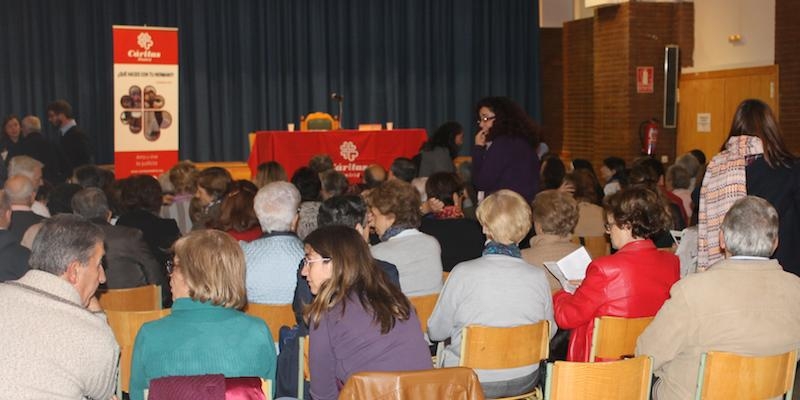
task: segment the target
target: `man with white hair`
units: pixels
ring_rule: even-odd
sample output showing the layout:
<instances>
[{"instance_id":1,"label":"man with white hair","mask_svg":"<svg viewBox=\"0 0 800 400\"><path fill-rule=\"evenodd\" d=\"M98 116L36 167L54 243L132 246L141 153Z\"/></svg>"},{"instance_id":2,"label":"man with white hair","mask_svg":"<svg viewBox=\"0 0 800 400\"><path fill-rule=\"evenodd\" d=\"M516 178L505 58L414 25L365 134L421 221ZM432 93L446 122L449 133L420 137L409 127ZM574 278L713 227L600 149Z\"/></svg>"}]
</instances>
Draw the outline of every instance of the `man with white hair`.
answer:
<instances>
[{"instance_id":1,"label":"man with white hair","mask_svg":"<svg viewBox=\"0 0 800 400\"><path fill-rule=\"evenodd\" d=\"M43 164L42 171L44 179L53 184L59 183L65 179L65 177L59 177L56 150L44 137L41 132L41 122L39 118L33 115L28 115L22 119L21 126L22 140L20 144L18 154L29 156Z\"/></svg>"},{"instance_id":2,"label":"man with white hair","mask_svg":"<svg viewBox=\"0 0 800 400\"><path fill-rule=\"evenodd\" d=\"M41 221L45 218L35 213L31 209L35 196L35 190L33 181L26 176L22 175L13 175L5 182L4 189L10 201L12 210L11 219L9 230L19 242L27 229L31 226Z\"/></svg>"},{"instance_id":3,"label":"man with white hair","mask_svg":"<svg viewBox=\"0 0 800 400\"><path fill-rule=\"evenodd\" d=\"M653 356L653 373L659 378L653 388L654 399L663 400L693 398L702 352L720 351L759 356L784 353L800 347L800 277L784 271L776 259L770 259L778 244L778 214L774 207L764 199L748 196L737 201L724 217L719 242L725 253L726 259L718 262L704 272L690 275L673 285L670 292L671 298L665 302L653 321L637 340L636 354Z\"/></svg>"},{"instance_id":4,"label":"man with white hair","mask_svg":"<svg viewBox=\"0 0 800 400\"><path fill-rule=\"evenodd\" d=\"M300 194L295 186L287 182L273 182L260 189L254 200L254 208L263 232L262 237L251 242L240 242L246 258L246 285L248 301L261 304L288 304L292 302L297 281L296 274L297 267L304 254L304 245L295 233L298 220L298 209L300 202Z\"/></svg>"},{"instance_id":5,"label":"man with white hair","mask_svg":"<svg viewBox=\"0 0 800 400\"><path fill-rule=\"evenodd\" d=\"M43 164L39 161L31 157L24 155L12 157L9 163L8 177L12 177L18 175L24 176L28 178L33 182L34 188L34 202L31 206L31 210L36 214L46 218L51 217L48 208L42 203L35 200L36 194L43 183Z\"/></svg>"}]
</instances>

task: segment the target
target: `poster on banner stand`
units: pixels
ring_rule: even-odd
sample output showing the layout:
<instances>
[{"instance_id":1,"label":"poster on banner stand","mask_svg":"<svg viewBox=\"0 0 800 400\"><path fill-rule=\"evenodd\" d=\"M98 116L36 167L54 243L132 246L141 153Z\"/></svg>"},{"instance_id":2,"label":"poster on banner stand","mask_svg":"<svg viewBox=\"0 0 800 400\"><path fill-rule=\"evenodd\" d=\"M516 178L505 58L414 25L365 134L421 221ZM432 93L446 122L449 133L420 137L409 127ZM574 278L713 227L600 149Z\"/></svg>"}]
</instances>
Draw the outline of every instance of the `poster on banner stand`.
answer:
<instances>
[{"instance_id":1,"label":"poster on banner stand","mask_svg":"<svg viewBox=\"0 0 800 400\"><path fill-rule=\"evenodd\" d=\"M179 132L178 47L178 28L139 26L115 26L113 28L114 120L115 173L118 179L137 174L158 175L166 171L178 161Z\"/></svg>"}]
</instances>

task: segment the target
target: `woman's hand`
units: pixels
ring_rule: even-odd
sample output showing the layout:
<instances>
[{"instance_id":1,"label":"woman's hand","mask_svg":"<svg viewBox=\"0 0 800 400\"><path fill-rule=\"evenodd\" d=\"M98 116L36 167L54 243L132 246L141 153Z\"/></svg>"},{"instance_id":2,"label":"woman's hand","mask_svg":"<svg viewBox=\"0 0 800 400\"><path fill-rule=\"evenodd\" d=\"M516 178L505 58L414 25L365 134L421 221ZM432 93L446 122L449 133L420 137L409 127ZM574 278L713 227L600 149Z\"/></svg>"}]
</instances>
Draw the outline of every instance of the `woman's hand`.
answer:
<instances>
[{"instance_id":1,"label":"woman's hand","mask_svg":"<svg viewBox=\"0 0 800 400\"><path fill-rule=\"evenodd\" d=\"M487 130L483 129L478 132L475 136L474 144L478 146L485 146L486 144L486 138Z\"/></svg>"}]
</instances>

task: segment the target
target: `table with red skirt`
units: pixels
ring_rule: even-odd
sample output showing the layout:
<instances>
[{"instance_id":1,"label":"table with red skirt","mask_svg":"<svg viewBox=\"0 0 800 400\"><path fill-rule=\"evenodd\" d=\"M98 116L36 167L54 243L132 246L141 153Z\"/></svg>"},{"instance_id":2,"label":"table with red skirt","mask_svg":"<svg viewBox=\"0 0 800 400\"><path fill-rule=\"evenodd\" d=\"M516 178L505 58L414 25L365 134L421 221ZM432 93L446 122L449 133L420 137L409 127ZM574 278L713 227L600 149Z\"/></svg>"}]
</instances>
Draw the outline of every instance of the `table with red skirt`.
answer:
<instances>
[{"instance_id":1,"label":"table with red skirt","mask_svg":"<svg viewBox=\"0 0 800 400\"><path fill-rule=\"evenodd\" d=\"M299 168L308 165L308 161L317 154L328 154L334 162L334 168L345 175L351 184L356 184L362 181L363 172L369 165L378 164L388 170L393 160L399 157L413 158L418 153L421 146L428 139L425 129L395 129L391 130L368 131L348 130L320 131L258 131L251 134L251 152L247 163L255 178L258 165L268 161L276 161L282 165L290 177Z\"/></svg>"}]
</instances>

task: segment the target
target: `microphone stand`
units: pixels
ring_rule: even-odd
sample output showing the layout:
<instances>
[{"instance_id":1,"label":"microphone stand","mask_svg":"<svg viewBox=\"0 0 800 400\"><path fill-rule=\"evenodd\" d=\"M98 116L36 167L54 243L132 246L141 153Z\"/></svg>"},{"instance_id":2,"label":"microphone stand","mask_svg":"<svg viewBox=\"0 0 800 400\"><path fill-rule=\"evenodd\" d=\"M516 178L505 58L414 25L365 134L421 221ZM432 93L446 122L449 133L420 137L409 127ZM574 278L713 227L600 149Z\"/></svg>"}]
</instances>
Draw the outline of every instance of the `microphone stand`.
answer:
<instances>
[{"instance_id":1,"label":"microphone stand","mask_svg":"<svg viewBox=\"0 0 800 400\"><path fill-rule=\"evenodd\" d=\"M339 129L343 128L342 124L343 106L343 95L333 92L330 96L334 101L338 102L338 113L337 118L339 122Z\"/></svg>"}]
</instances>

